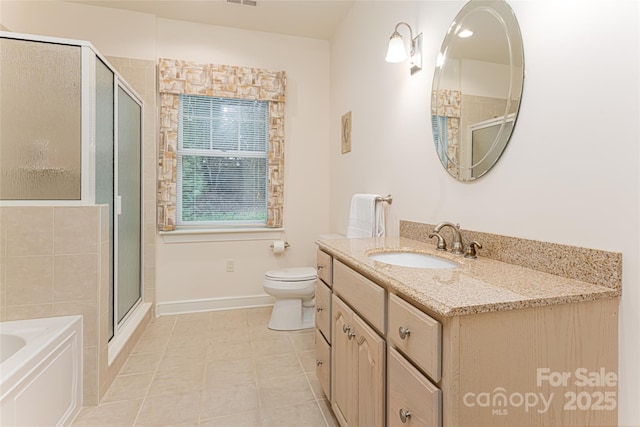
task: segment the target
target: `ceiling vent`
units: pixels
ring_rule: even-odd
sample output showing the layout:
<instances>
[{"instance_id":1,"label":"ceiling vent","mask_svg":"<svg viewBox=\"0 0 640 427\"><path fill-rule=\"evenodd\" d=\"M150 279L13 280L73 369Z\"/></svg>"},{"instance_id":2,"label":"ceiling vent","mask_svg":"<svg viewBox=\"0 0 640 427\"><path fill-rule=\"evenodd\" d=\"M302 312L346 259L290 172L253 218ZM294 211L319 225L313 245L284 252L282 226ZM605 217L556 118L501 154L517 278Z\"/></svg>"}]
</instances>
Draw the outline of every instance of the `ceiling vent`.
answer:
<instances>
[{"instance_id":1,"label":"ceiling vent","mask_svg":"<svg viewBox=\"0 0 640 427\"><path fill-rule=\"evenodd\" d=\"M249 6L257 6L257 1L253 0L227 0L228 3L239 4Z\"/></svg>"}]
</instances>

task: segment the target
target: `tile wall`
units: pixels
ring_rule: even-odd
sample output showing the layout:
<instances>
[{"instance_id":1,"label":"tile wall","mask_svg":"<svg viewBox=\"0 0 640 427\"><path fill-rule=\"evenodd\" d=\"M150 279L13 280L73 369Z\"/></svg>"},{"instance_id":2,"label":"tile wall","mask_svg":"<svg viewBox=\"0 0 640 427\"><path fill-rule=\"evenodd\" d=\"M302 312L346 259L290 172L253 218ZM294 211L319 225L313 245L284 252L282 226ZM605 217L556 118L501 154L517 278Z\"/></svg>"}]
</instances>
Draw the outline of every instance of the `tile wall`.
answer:
<instances>
[{"instance_id":1,"label":"tile wall","mask_svg":"<svg viewBox=\"0 0 640 427\"><path fill-rule=\"evenodd\" d=\"M0 207L0 321L16 320L79 314L83 316L83 332L84 404L96 405L99 398L100 370L98 366L107 364L109 277L108 206L74 206L70 207Z\"/></svg>"}]
</instances>

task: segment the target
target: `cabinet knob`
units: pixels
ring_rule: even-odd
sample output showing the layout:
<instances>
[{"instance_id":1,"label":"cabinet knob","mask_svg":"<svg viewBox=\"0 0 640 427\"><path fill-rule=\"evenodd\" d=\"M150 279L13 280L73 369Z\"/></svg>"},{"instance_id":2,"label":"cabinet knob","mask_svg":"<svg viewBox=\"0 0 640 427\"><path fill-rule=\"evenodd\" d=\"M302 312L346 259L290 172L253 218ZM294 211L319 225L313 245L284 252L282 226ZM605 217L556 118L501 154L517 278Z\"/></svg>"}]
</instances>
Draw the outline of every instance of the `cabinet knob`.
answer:
<instances>
[{"instance_id":1,"label":"cabinet knob","mask_svg":"<svg viewBox=\"0 0 640 427\"><path fill-rule=\"evenodd\" d=\"M400 338L404 340L405 339L409 336L411 331L409 330L411 329L407 328L400 326L399 329L399 334Z\"/></svg>"},{"instance_id":2,"label":"cabinet knob","mask_svg":"<svg viewBox=\"0 0 640 427\"><path fill-rule=\"evenodd\" d=\"M343 331L343 333L348 333L351 329L351 327L346 325L343 325L342 329Z\"/></svg>"},{"instance_id":3,"label":"cabinet knob","mask_svg":"<svg viewBox=\"0 0 640 427\"><path fill-rule=\"evenodd\" d=\"M348 334L348 339L350 340L356 336L356 333L351 331Z\"/></svg>"},{"instance_id":4,"label":"cabinet knob","mask_svg":"<svg viewBox=\"0 0 640 427\"><path fill-rule=\"evenodd\" d=\"M407 410L401 408L399 411L399 413L400 419L402 423L407 423L409 419L411 416L411 412Z\"/></svg>"},{"instance_id":5,"label":"cabinet knob","mask_svg":"<svg viewBox=\"0 0 640 427\"><path fill-rule=\"evenodd\" d=\"M324 265L320 264L317 264L317 270L320 270L324 268Z\"/></svg>"},{"instance_id":6,"label":"cabinet knob","mask_svg":"<svg viewBox=\"0 0 640 427\"><path fill-rule=\"evenodd\" d=\"M325 309L321 306L319 306L316 308L318 313L324 310Z\"/></svg>"},{"instance_id":7,"label":"cabinet knob","mask_svg":"<svg viewBox=\"0 0 640 427\"><path fill-rule=\"evenodd\" d=\"M322 360L316 360L316 366L320 366L324 363L323 362Z\"/></svg>"}]
</instances>

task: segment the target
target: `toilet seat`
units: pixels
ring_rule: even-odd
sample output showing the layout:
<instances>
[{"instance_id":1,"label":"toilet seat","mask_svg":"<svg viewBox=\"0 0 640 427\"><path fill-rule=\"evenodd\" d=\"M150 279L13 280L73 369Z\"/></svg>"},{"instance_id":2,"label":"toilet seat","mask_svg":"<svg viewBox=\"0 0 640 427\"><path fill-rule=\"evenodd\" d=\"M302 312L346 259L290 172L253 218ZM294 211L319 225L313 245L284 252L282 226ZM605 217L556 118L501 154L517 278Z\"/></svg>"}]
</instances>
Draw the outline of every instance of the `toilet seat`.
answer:
<instances>
[{"instance_id":1,"label":"toilet seat","mask_svg":"<svg viewBox=\"0 0 640 427\"><path fill-rule=\"evenodd\" d=\"M270 270L265 273L265 279L270 281L289 282L295 282L311 280L315 280L317 277L317 272L315 268L311 267L298 267L296 268L288 268L276 270Z\"/></svg>"}]
</instances>

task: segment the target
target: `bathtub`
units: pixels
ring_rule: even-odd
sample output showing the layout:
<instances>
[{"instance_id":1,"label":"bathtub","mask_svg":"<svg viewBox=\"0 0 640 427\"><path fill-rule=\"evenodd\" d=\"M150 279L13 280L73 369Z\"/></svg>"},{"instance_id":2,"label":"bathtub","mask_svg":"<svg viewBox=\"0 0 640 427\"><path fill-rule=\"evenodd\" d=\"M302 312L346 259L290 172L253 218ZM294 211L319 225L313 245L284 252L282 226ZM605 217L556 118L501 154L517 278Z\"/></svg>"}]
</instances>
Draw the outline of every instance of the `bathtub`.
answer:
<instances>
[{"instance_id":1,"label":"bathtub","mask_svg":"<svg viewBox=\"0 0 640 427\"><path fill-rule=\"evenodd\" d=\"M60 426L69 425L82 407L82 316L66 316L16 321L0 322L0 426Z\"/></svg>"}]
</instances>

